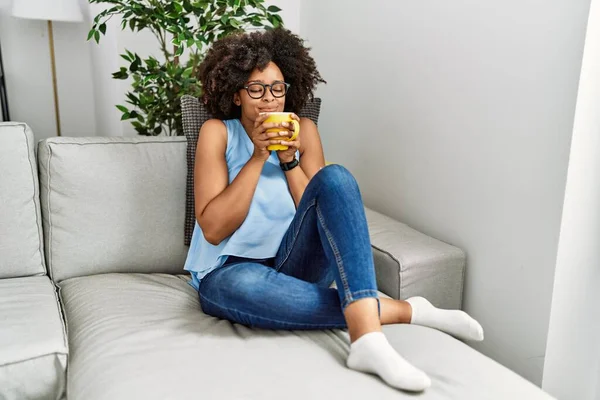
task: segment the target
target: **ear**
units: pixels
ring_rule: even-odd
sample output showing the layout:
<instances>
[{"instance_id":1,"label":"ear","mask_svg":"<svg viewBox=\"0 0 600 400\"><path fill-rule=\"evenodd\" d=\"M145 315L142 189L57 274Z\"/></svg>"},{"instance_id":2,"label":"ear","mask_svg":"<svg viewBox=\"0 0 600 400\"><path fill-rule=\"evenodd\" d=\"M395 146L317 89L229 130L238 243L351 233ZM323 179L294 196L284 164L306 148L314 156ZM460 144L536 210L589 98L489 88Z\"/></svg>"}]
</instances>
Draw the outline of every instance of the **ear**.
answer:
<instances>
[{"instance_id":1,"label":"ear","mask_svg":"<svg viewBox=\"0 0 600 400\"><path fill-rule=\"evenodd\" d=\"M241 100L240 96L238 92L235 92L233 96L233 101L236 106L241 106Z\"/></svg>"}]
</instances>

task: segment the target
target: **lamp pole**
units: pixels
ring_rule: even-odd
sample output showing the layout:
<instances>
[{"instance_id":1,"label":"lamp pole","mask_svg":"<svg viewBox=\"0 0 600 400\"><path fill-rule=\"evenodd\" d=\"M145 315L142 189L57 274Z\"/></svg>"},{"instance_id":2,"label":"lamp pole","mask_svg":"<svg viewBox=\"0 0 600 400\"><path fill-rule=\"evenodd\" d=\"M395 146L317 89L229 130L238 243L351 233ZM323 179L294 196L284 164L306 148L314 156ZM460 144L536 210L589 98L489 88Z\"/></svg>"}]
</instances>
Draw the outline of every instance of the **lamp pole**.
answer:
<instances>
[{"instance_id":1,"label":"lamp pole","mask_svg":"<svg viewBox=\"0 0 600 400\"><path fill-rule=\"evenodd\" d=\"M57 136L61 136L61 129L60 118L59 103L56 72L55 55L54 45L53 30L52 21L48 19L47 23L51 64L52 77L53 89L54 101L55 117Z\"/></svg>"}]
</instances>

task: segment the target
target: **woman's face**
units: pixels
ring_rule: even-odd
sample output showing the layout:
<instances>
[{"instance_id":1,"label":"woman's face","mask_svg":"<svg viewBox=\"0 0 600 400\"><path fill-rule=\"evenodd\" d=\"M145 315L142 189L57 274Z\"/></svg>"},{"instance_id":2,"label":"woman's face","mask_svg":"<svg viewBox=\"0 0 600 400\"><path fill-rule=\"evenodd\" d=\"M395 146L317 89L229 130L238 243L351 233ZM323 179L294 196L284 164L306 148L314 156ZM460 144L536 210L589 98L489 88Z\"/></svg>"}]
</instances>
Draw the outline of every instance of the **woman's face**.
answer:
<instances>
[{"instance_id":1,"label":"woman's face","mask_svg":"<svg viewBox=\"0 0 600 400\"><path fill-rule=\"evenodd\" d=\"M283 112L285 104L285 88L280 84L284 82L283 74L277 65L273 62L269 62L265 69L261 71L257 68L252 72L244 86L249 86L248 90L242 89L234 95L234 103L242 108L242 119L253 121L257 118L260 113L267 112ZM272 91L269 87L262 88L260 85L251 85L257 83L271 85L276 84ZM252 98L257 97L264 93L261 98Z\"/></svg>"}]
</instances>

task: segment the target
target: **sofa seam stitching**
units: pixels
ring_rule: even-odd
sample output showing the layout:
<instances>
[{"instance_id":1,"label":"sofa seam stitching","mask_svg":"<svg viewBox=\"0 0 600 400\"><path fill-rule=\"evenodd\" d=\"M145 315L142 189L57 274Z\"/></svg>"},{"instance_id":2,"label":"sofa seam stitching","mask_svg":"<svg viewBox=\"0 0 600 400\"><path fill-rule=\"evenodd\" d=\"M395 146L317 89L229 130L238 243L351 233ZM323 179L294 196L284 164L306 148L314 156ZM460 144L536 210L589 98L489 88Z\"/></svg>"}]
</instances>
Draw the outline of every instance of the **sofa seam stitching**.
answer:
<instances>
[{"instance_id":1,"label":"sofa seam stitching","mask_svg":"<svg viewBox=\"0 0 600 400\"><path fill-rule=\"evenodd\" d=\"M65 145L76 145L80 146L91 145L131 145L146 144L169 143L169 141L151 141L129 142L108 141L106 142L95 142L81 143L61 141L57 142L48 139L47 143L58 144L62 146ZM180 139L178 138L177 140L173 140L170 142L177 143L184 143L188 140L184 138Z\"/></svg>"},{"instance_id":2,"label":"sofa seam stitching","mask_svg":"<svg viewBox=\"0 0 600 400\"><path fill-rule=\"evenodd\" d=\"M47 249L49 257L48 258L48 268L53 282L55 279L53 267L53 261L52 257L53 253L52 246L52 218L51 203L50 199L51 195L51 173L50 164L52 156L52 149L49 142L46 142L46 146L49 154L47 164L47 183L48 187L47 192L47 198L48 220L49 225L48 240L48 249Z\"/></svg>"},{"instance_id":3,"label":"sofa seam stitching","mask_svg":"<svg viewBox=\"0 0 600 400\"><path fill-rule=\"evenodd\" d=\"M67 356L69 353L69 348L67 326L66 315L66 311L63 304L62 299L59 293L60 288L55 282L51 280L51 283L53 287L54 297L56 302L58 314L61 321L63 337L63 343L67 351Z\"/></svg>"},{"instance_id":4,"label":"sofa seam stitching","mask_svg":"<svg viewBox=\"0 0 600 400\"><path fill-rule=\"evenodd\" d=\"M57 298L59 306L59 312L61 319L63 323L63 336L65 343L65 348L67 349L65 369L64 387L63 392L66 395L68 384L68 373L70 365L70 350L68 336L68 323L67 319L65 302L61 294L61 288L58 283L52 282L55 288L55 294Z\"/></svg>"},{"instance_id":5,"label":"sofa seam stitching","mask_svg":"<svg viewBox=\"0 0 600 400\"><path fill-rule=\"evenodd\" d=\"M13 361L5 363L0 364L0 367L4 367L21 363L30 361L44 357L46 357L52 355L63 355L67 357L68 357L68 353L57 351L53 351L42 355L25 358L17 361Z\"/></svg>"},{"instance_id":6,"label":"sofa seam stitching","mask_svg":"<svg viewBox=\"0 0 600 400\"><path fill-rule=\"evenodd\" d=\"M461 249L462 254L464 257L464 262L462 265L462 269L460 286L459 307L462 311L464 292L464 281L466 272L467 262L466 253Z\"/></svg>"},{"instance_id":7,"label":"sofa seam stitching","mask_svg":"<svg viewBox=\"0 0 600 400\"><path fill-rule=\"evenodd\" d=\"M36 203L35 177L36 173L34 170L35 165L33 164L30 156L30 152L29 141L26 132L26 125L22 123L23 132L25 139L27 150L27 156L31 169L33 180L33 201L35 212L36 227L38 239L39 241L38 248L40 256L40 260L42 268L44 275L48 273L47 269L44 262L44 250L42 247L43 235L40 229L41 224L38 215L38 210L41 216L41 211ZM37 198L39 199L39 192ZM38 181L39 183L39 176Z\"/></svg>"},{"instance_id":8,"label":"sofa seam stitching","mask_svg":"<svg viewBox=\"0 0 600 400\"><path fill-rule=\"evenodd\" d=\"M401 284L402 268L402 264L400 260L391 253L390 252L379 247L375 245L371 244L371 248L372 247L385 254L389 256L392 260L396 262L398 266L398 278L399 276L397 287L397 295L398 299L400 298Z\"/></svg>"}]
</instances>

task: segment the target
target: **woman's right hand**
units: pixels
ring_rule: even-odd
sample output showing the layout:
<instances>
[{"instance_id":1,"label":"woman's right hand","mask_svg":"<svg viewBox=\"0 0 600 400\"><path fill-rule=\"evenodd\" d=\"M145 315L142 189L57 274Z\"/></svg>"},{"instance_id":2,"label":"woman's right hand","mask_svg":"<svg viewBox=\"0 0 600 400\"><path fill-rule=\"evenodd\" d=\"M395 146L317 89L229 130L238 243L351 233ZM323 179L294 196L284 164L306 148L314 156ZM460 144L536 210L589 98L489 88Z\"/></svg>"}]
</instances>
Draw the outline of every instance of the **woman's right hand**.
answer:
<instances>
[{"instance_id":1,"label":"woman's right hand","mask_svg":"<svg viewBox=\"0 0 600 400\"><path fill-rule=\"evenodd\" d=\"M285 123L267 123L263 122L267 119L269 113L263 113L255 120L253 132L251 134L251 139L254 145L253 158L263 161L265 161L269 158L271 151L266 148L270 145L279 144L281 140L274 140L273 137L290 136L289 128L283 124ZM277 128L281 130L278 132L266 132L267 129Z\"/></svg>"}]
</instances>

